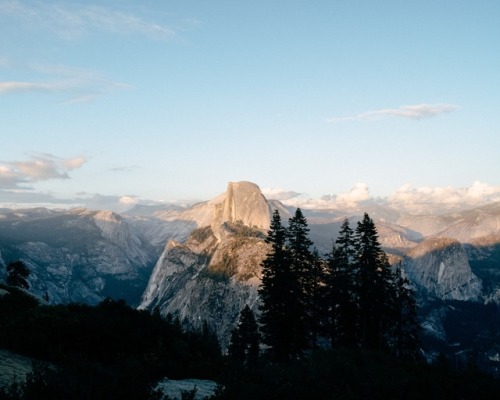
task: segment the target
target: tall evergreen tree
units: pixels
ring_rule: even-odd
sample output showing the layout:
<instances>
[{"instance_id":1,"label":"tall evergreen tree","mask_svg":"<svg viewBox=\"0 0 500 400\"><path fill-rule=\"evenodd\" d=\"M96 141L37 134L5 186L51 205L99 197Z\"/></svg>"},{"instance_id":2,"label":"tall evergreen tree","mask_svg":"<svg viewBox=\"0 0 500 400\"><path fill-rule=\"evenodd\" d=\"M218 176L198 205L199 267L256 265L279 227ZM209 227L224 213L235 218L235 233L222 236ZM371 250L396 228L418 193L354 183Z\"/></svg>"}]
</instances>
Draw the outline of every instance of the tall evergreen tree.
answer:
<instances>
[{"instance_id":1,"label":"tall evergreen tree","mask_svg":"<svg viewBox=\"0 0 500 400\"><path fill-rule=\"evenodd\" d=\"M314 322L315 316L310 303L314 288L315 280L313 269L314 261L314 257L311 251L311 247L313 244L308 235L309 231L307 221L300 208L297 208L294 216L289 219L289 224L287 230L287 241L289 254L289 258L291 271L295 279L294 295L298 300L292 305L294 306L292 314L295 338L294 339L294 353L299 354L312 345L310 341L311 326Z\"/></svg>"},{"instance_id":2,"label":"tall evergreen tree","mask_svg":"<svg viewBox=\"0 0 500 400\"><path fill-rule=\"evenodd\" d=\"M419 338L419 326L417 320L417 307L413 291L408 280L404 275L399 264L394 273L394 322L391 334L393 352L400 358L405 358L414 359L418 358Z\"/></svg>"},{"instance_id":3,"label":"tall evergreen tree","mask_svg":"<svg viewBox=\"0 0 500 400\"><path fill-rule=\"evenodd\" d=\"M297 289L297 279L290 266L289 254L286 248L286 231L282 224L279 212L275 210L273 214L271 224L265 241L271 245L271 249L262 263L262 279L259 291L261 303L259 307L261 312L259 321L261 326L262 342L268 346L268 351L273 359L284 361L289 359L294 349L295 326L294 317L295 310L298 306Z\"/></svg>"},{"instance_id":4,"label":"tall evergreen tree","mask_svg":"<svg viewBox=\"0 0 500 400\"><path fill-rule=\"evenodd\" d=\"M312 258L309 270L308 286L307 291L309 294L306 299L306 328L308 329L309 339L309 346L314 349L318 347L318 341L322 331L323 307L325 288L325 279L326 262L320 258L318 251L315 248L312 253Z\"/></svg>"},{"instance_id":5,"label":"tall evergreen tree","mask_svg":"<svg viewBox=\"0 0 500 400\"><path fill-rule=\"evenodd\" d=\"M354 347L357 342L357 300L358 302L355 280L356 276L355 261L354 232L350 226L348 219L346 218L343 223L328 259L325 292L325 311L326 317L325 328L325 332L330 341L332 347L338 345L349 347Z\"/></svg>"},{"instance_id":6,"label":"tall evergreen tree","mask_svg":"<svg viewBox=\"0 0 500 400\"><path fill-rule=\"evenodd\" d=\"M378 239L378 234L373 220L365 213L363 219L358 222L355 233L356 259L357 274L356 279L358 301L360 337L360 345L364 348L376 350L383 350L386 345L384 334L388 329L390 324L389 318L392 294L392 278L390 266L386 254L382 249Z\"/></svg>"},{"instance_id":7,"label":"tall evergreen tree","mask_svg":"<svg viewBox=\"0 0 500 400\"><path fill-rule=\"evenodd\" d=\"M259 353L260 339L258 331L258 326L254 314L247 304L243 309L240 314L238 325L232 331L230 344L228 350L230 356L239 360L248 365L254 365L259 357Z\"/></svg>"}]
</instances>

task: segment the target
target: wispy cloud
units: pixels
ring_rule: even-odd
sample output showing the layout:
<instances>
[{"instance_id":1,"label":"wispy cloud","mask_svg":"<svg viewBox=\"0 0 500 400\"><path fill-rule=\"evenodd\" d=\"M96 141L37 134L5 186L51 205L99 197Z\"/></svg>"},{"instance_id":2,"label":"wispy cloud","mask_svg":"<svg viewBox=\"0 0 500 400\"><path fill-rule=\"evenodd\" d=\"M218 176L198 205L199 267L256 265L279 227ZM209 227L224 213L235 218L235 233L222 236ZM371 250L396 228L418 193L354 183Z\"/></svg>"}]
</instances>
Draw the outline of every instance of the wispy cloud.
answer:
<instances>
[{"instance_id":1,"label":"wispy cloud","mask_svg":"<svg viewBox=\"0 0 500 400\"><path fill-rule=\"evenodd\" d=\"M123 166L118 166L110 168L110 171L115 172L129 172L140 169L140 167L136 165L121 165Z\"/></svg>"},{"instance_id":2,"label":"wispy cloud","mask_svg":"<svg viewBox=\"0 0 500 400\"><path fill-rule=\"evenodd\" d=\"M33 156L30 160L14 161L0 161L0 189L29 189L31 184L41 181L56 179L69 179L68 172L77 168L81 168L86 161L85 157L78 157L66 159L56 157L48 154Z\"/></svg>"},{"instance_id":3,"label":"wispy cloud","mask_svg":"<svg viewBox=\"0 0 500 400\"><path fill-rule=\"evenodd\" d=\"M17 93L44 93L61 94L66 97L64 103L74 103L89 102L94 100L98 97L117 90L131 89L131 86L126 84L109 80L92 71L60 65L37 65L24 66L26 69L39 75L38 82L32 81L0 81L0 95L7 95Z\"/></svg>"},{"instance_id":4,"label":"wispy cloud","mask_svg":"<svg viewBox=\"0 0 500 400\"><path fill-rule=\"evenodd\" d=\"M0 94L12 93L21 92L51 92L64 90L69 88L71 86L63 83L64 82L46 83L23 82L21 81L9 81L5 82L0 82Z\"/></svg>"},{"instance_id":5,"label":"wispy cloud","mask_svg":"<svg viewBox=\"0 0 500 400\"><path fill-rule=\"evenodd\" d=\"M450 113L458 109L458 105L448 104L419 104L417 105L407 105L396 108L391 108L369 111L351 116L335 117L327 119L327 122L331 123L343 121L354 120L366 121L394 117L407 118L405 119L418 120L432 118L443 114Z\"/></svg>"},{"instance_id":6,"label":"wispy cloud","mask_svg":"<svg viewBox=\"0 0 500 400\"><path fill-rule=\"evenodd\" d=\"M28 4L20 1L13 0L0 2L0 13L17 19L29 29L41 29L55 34L65 39L72 39L81 37L97 31L119 34L134 34L145 35L160 39L170 39L175 36L175 31L170 27L143 17L131 12L113 10L104 6L89 4L76 4L68 2L34 2Z\"/></svg>"}]
</instances>

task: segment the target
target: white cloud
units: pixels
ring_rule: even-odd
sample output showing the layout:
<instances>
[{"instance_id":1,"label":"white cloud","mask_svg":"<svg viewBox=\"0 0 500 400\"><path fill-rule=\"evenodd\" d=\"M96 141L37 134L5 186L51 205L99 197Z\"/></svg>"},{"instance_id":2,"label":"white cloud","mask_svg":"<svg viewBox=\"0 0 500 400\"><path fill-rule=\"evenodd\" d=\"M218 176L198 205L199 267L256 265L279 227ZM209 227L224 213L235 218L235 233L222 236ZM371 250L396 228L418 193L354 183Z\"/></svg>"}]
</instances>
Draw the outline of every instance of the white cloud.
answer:
<instances>
[{"instance_id":1,"label":"white cloud","mask_svg":"<svg viewBox=\"0 0 500 400\"><path fill-rule=\"evenodd\" d=\"M25 186L36 182L54 179L69 179L68 172L74 169L79 168L87 161L84 157L79 157L67 159L61 159L49 154L34 156L29 160L4 162L0 161L0 189L9 189L28 188Z\"/></svg>"},{"instance_id":2,"label":"white cloud","mask_svg":"<svg viewBox=\"0 0 500 400\"><path fill-rule=\"evenodd\" d=\"M65 159L61 161L61 165L68 171L75 169L81 168L87 161L86 157L81 156L79 157L69 159Z\"/></svg>"},{"instance_id":3,"label":"white cloud","mask_svg":"<svg viewBox=\"0 0 500 400\"><path fill-rule=\"evenodd\" d=\"M263 191L262 192L267 199L277 200L284 201L292 199L297 197L301 195L302 194L297 192L291 191L287 191L283 189L279 188L265 188L261 190Z\"/></svg>"},{"instance_id":4,"label":"white cloud","mask_svg":"<svg viewBox=\"0 0 500 400\"><path fill-rule=\"evenodd\" d=\"M368 185L364 183L357 183L347 192L341 193L337 195L335 194L331 194L325 195L320 198L307 198L303 195L291 197L287 199L281 199L286 205L308 209L330 209L353 208L366 201L371 200Z\"/></svg>"},{"instance_id":5,"label":"white cloud","mask_svg":"<svg viewBox=\"0 0 500 400\"><path fill-rule=\"evenodd\" d=\"M363 183L357 183L349 192L343 193L337 196L335 200L337 204L342 204L351 205L370 199L369 189L367 184Z\"/></svg>"},{"instance_id":6,"label":"white cloud","mask_svg":"<svg viewBox=\"0 0 500 400\"><path fill-rule=\"evenodd\" d=\"M485 198L489 201L496 201L500 200L500 186L492 186L486 183L478 182L480 181L475 181L471 187L466 190L467 196L470 200L476 199L483 202Z\"/></svg>"},{"instance_id":7,"label":"white cloud","mask_svg":"<svg viewBox=\"0 0 500 400\"><path fill-rule=\"evenodd\" d=\"M133 196L123 196L119 198L119 203L125 206L131 206L135 205L139 203L139 199L137 197Z\"/></svg>"},{"instance_id":8,"label":"white cloud","mask_svg":"<svg viewBox=\"0 0 500 400\"><path fill-rule=\"evenodd\" d=\"M131 208L138 203L137 197L133 196L121 196L109 195L95 194L91 197L85 198L80 198L80 202L84 203L84 207L96 210L107 210L116 211L120 212Z\"/></svg>"},{"instance_id":9,"label":"white cloud","mask_svg":"<svg viewBox=\"0 0 500 400\"><path fill-rule=\"evenodd\" d=\"M444 114L452 112L458 109L458 106L451 104L420 104L416 105L408 105L397 108L392 108L376 110L366 112L352 116L330 118L326 121L330 123L351 120L373 120L391 117L399 117L408 119L417 120L432 118Z\"/></svg>"},{"instance_id":10,"label":"white cloud","mask_svg":"<svg viewBox=\"0 0 500 400\"><path fill-rule=\"evenodd\" d=\"M330 194L324 195L320 198L309 198L305 195L286 197L279 199L288 206L320 210L361 210L368 204L386 205L397 210L417 214L438 213L448 213L484 205L494 202L500 202L500 187L476 181L469 187L458 188L450 186L444 187L421 187L415 188L409 184L403 185L396 192L385 198L375 198L371 196L368 185L364 183L356 183L349 191L338 194ZM282 189L283 193L288 192Z\"/></svg>"},{"instance_id":11,"label":"white cloud","mask_svg":"<svg viewBox=\"0 0 500 400\"><path fill-rule=\"evenodd\" d=\"M450 210L459 209L466 207L480 206L492 202L500 201L500 186L494 186L477 181L469 187L461 188L449 187L424 187L414 188L408 184L403 186L399 189L387 199L389 205L411 212L418 213L428 212L438 209L446 209Z\"/></svg>"}]
</instances>

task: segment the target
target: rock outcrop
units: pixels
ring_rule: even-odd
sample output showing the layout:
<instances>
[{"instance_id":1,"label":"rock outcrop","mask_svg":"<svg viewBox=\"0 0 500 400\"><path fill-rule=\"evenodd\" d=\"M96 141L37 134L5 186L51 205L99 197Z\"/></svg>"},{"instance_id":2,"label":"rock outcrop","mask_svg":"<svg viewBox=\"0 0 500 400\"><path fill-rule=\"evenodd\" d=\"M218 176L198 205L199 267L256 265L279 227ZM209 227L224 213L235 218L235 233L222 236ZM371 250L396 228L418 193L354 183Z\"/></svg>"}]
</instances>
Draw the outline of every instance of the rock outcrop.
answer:
<instances>
[{"instance_id":1,"label":"rock outcrop","mask_svg":"<svg viewBox=\"0 0 500 400\"><path fill-rule=\"evenodd\" d=\"M263 195L258 186L250 182L230 182L223 197L220 197L221 203L210 202L213 206L213 215L211 223L212 230L217 238L221 240L221 228L225 222L235 223L240 222L244 225L266 230L269 228L272 208Z\"/></svg>"},{"instance_id":2,"label":"rock outcrop","mask_svg":"<svg viewBox=\"0 0 500 400\"><path fill-rule=\"evenodd\" d=\"M403 261L403 267L411 281L420 288L426 291L427 295L433 296L443 300L479 301L482 294L482 282L472 271L468 261L467 255L462 245L457 240L440 238L433 238L425 241L410 250Z\"/></svg>"},{"instance_id":3,"label":"rock outcrop","mask_svg":"<svg viewBox=\"0 0 500 400\"><path fill-rule=\"evenodd\" d=\"M229 183L226 193L205 204L212 207L212 218L208 225L195 229L184 244L173 241L168 243L154 269L139 308L151 310L157 308L163 315L171 314L180 318L187 325L199 329L205 322L218 333L219 339L224 348L228 343L231 331L243 306L248 305L257 312L257 293L260 282L260 265L268 251L268 246L265 242L265 232L269 226L272 209L257 185L247 182Z\"/></svg>"}]
</instances>

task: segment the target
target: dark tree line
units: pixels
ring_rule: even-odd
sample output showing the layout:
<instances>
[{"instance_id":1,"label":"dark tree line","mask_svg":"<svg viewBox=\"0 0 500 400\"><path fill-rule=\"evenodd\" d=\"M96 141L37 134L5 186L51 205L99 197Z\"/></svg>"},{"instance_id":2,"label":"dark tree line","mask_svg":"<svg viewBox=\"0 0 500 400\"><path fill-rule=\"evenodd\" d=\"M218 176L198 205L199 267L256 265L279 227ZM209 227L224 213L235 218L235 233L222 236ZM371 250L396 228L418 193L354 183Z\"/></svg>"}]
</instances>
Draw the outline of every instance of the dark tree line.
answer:
<instances>
[{"instance_id":1,"label":"dark tree line","mask_svg":"<svg viewBox=\"0 0 500 400\"><path fill-rule=\"evenodd\" d=\"M326 259L320 257L308 235L309 229L301 210L297 209L295 215L290 219L287 227L283 226L278 211L274 212L266 241L271 245L271 250L262 263L262 281L259 293L261 299L259 325L245 322L254 317L249 308L242 313L239 324L233 332L230 354L238 343L241 348L242 337L259 337L270 358L279 361L288 361L302 356L306 351L313 350L321 343L329 343L330 347L349 348L389 352L399 357L416 358L418 348L418 326L416 322L416 304L408 282L399 268L392 268L379 242L375 223L366 213L354 230L346 219L342 225L338 237Z\"/></svg>"},{"instance_id":2,"label":"dark tree line","mask_svg":"<svg viewBox=\"0 0 500 400\"><path fill-rule=\"evenodd\" d=\"M166 377L178 379L195 377L213 379L218 375L221 362L220 349L213 333L205 325L201 331L192 331L183 329L179 320L133 309L122 300L106 299L96 306L80 304L54 305L45 305L16 287L0 285L8 293L0 297L0 348L38 360L25 382L14 383L5 388L0 387L0 400L60 399L92 400L105 399L161 399L160 393L151 390L159 380Z\"/></svg>"},{"instance_id":3,"label":"dark tree line","mask_svg":"<svg viewBox=\"0 0 500 400\"><path fill-rule=\"evenodd\" d=\"M329 316L327 325L331 344L349 347L391 352L400 357L416 357L418 345L418 326L416 320L416 304L408 280L404 277L400 268L391 268L386 255L379 242L376 228L372 219L365 213L363 219L358 222L354 231L345 219L327 262L327 282L325 286L328 300L326 304Z\"/></svg>"},{"instance_id":4,"label":"dark tree line","mask_svg":"<svg viewBox=\"0 0 500 400\"><path fill-rule=\"evenodd\" d=\"M19 287L25 289L29 289L29 284L27 280L30 274L30 270L22 261L19 260L8 263L6 268L7 274L6 281L7 285L12 286Z\"/></svg>"}]
</instances>

